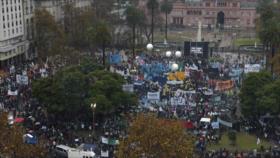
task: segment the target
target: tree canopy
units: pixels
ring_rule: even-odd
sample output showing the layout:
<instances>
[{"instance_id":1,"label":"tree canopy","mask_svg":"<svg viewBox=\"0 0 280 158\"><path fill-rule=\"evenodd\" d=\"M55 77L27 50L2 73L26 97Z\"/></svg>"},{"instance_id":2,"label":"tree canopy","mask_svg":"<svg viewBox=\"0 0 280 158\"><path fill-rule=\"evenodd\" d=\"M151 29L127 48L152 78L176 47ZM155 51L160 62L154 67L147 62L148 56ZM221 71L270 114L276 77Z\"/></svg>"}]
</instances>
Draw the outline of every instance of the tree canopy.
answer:
<instances>
[{"instance_id":1,"label":"tree canopy","mask_svg":"<svg viewBox=\"0 0 280 158\"><path fill-rule=\"evenodd\" d=\"M35 43L38 52L39 58L44 60L49 56L58 54L62 52L64 44L64 33L60 26L56 23L54 18L47 10L43 9L41 10L36 10L35 13L35 26L36 30Z\"/></svg>"},{"instance_id":2,"label":"tree canopy","mask_svg":"<svg viewBox=\"0 0 280 158\"><path fill-rule=\"evenodd\" d=\"M8 125L8 117L7 113L0 113L0 154L4 154L0 156L4 156L22 158L35 158L33 157L40 158L45 158L46 156L46 150L43 148L42 143L34 145L25 144L23 141L24 130L21 126L16 124L12 125Z\"/></svg>"},{"instance_id":3,"label":"tree canopy","mask_svg":"<svg viewBox=\"0 0 280 158\"><path fill-rule=\"evenodd\" d=\"M248 75L243 82L240 94L240 100L242 112L246 117L257 115L263 113L265 108L262 106L267 106L266 104L262 104L265 102L258 100L261 98L257 99L259 97L260 97L265 94L264 87L267 91L270 88L265 85L272 83L273 79L271 74L267 72L261 72L259 73L249 73ZM266 96L262 96L264 97L266 97Z\"/></svg>"},{"instance_id":4,"label":"tree canopy","mask_svg":"<svg viewBox=\"0 0 280 158\"><path fill-rule=\"evenodd\" d=\"M104 71L102 66L93 64L88 62L82 62L82 64L78 66L70 66L63 69L58 72L52 77L40 79L34 82L32 86L33 94L38 100L46 106L50 116L51 115L56 119L66 121L71 121L80 120L89 121L92 116L92 112L90 106L91 103L97 103L96 113L103 115L112 114L119 108L127 107L129 106L136 105L137 99L135 95L127 93L122 91L122 84L125 83L122 77L118 75L105 70ZM84 115L77 115L81 113Z\"/></svg>"},{"instance_id":5,"label":"tree canopy","mask_svg":"<svg viewBox=\"0 0 280 158\"><path fill-rule=\"evenodd\" d=\"M141 157L152 158L156 157L165 158L189 158L193 157L194 138L190 135L185 132L180 122L176 121L159 119L155 116L151 114L139 114L132 123L128 130L128 137L122 140L121 141L118 150L117 157Z\"/></svg>"}]
</instances>

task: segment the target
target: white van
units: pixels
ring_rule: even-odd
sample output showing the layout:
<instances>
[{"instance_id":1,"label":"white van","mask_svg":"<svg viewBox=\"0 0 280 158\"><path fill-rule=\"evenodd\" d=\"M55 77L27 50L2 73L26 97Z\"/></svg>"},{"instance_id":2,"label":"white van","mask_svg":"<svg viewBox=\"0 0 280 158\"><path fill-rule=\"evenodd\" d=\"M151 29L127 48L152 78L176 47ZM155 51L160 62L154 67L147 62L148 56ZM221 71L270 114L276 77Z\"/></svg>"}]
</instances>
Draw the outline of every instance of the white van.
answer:
<instances>
[{"instance_id":1,"label":"white van","mask_svg":"<svg viewBox=\"0 0 280 158\"><path fill-rule=\"evenodd\" d=\"M95 158L95 153L92 151L85 151L74 148L69 147L64 145L57 145L55 149L54 148L54 153L56 158Z\"/></svg>"}]
</instances>

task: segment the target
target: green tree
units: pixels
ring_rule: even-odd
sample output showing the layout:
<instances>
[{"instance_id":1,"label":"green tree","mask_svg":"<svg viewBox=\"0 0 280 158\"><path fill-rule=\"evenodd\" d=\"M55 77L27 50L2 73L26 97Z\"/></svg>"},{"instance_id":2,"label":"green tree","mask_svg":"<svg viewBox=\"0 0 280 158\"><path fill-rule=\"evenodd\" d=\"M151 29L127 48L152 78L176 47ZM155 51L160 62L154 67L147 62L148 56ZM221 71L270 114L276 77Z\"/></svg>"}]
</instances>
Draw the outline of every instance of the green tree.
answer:
<instances>
[{"instance_id":1,"label":"green tree","mask_svg":"<svg viewBox=\"0 0 280 158\"><path fill-rule=\"evenodd\" d=\"M173 8L172 2L167 1L169 0L164 0L164 1L161 5L161 12L165 13L165 40L167 41L168 24L168 14L170 14Z\"/></svg>"},{"instance_id":2,"label":"green tree","mask_svg":"<svg viewBox=\"0 0 280 158\"><path fill-rule=\"evenodd\" d=\"M280 15L279 8L280 10L280 5L272 3L272 0L261 0L257 9L257 10L260 15L257 25L257 30L259 37L265 46L269 47L271 52L271 58L274 58L276 51L279 51L280 45ZM273 73L274 69L274 63L272 59L271 66L271 70Z\"/></svg>"},{"instance_id":3,"label":"green tree","mask_svg":"<svg viewBox=\"0 0 280 158\"><path fill-rule=\"evenodd\" d=\"M117 74L102 69L105 67L99 65L93 64L92 61L86 60L81 63L82 64L66 67L59 71L52 77L41 79L33 82L32 87L33 96L35 97L47 108L48 114L51 118L61 121L90 121L92 116L90 105L92 103L97 103L96 113L102 115L114 114L120 108L125 110L129 107L137 104L137 100L136 96L122 91L122 85L125 83L123 77ZM83 113L83 115L79 114Z\"/></svg>"},{"instance_id":4,"label":"green tree","mask_svg":"<svg viewBox=\"0 0 280 158\"><path fill-rule=\"evenodd\" d=\"M262 114L270 113L271 114L276 114L276 115L280 113L280 97L279 99L280 93L280 80L276 80L276 81L269 83L263 86L263 88L258 91L257 94L257 107L261 113Z\"/></svg>"},{"instance_id":5,"label":"green tree","mask_svg":"<svg viewBox=\"0 0 280 158\"><path fill-rule=\"evenodd\" d=\"M152 41L151 41L153 44L154 40L154 19L155 13L158 9L159 8L159 4L157 0L148 0L147 4L147 8L151 11L151 27Z\"/></svg>"},{"instance_id":6,"label":"green tree","mask_svg":"<svg viewBox=\"0 0 280 158\"><path fill-rule=\"evenodd\" d=\"M268 83L272 82L272 77L270 73L266 72L262 72L258 73L249 73L244 80L241 88L240 97L241 108L242 112L245 117L251 117L249 116L259 115L261 111L258 109L257 104L257 95L258 91L263 89L263 86L267 84Z\"/></svg>"},{"instance_id":7,"label":"green tree","mask_svg":"<svg viewBox=\"0 0 280 158\"><path fill-rule=\"evenodd\" d=\"M132 122L128 130L128 137L120 141L120 144L118 149L117 156L122 158L127 157L138 157L155 158L153 157L162 158L189 158L193 157L194 145L194 139L191 135L186 133L181 123L178 121L169 120L169 121L156 118L154 115L149 114L143 115L145 114L139 114Z\"/></svg>"},{"instance_id":8,"label":"green tree","mask_svg":"<svg viewBox=\"0 0 280 158\"><path fill-rule=\"evenodd\" d=\"M133 51L133 56L135 56L135 35L136 27L144 23L145 17L144 13L140 10L135 7L131 6L126 9L126 18L128 25L132 28L132 32L133 38L132 36L133 43L133 47L132 45L133 49L132 49Z\"/></svg>"},{"instance_id":9,"label":"green tree","mask_svg":"<svg viewBox=\"0 0 280 158\"><path fill-rule=\"evenodd\" d=\"M96 32L91 34L94 36L94 39L97 45L102 48L102 52L103 64L105 66L106 59L105 52L106 47L110 44L111 40L111 36L108 25L103 21L99 21L95 29L92 30L96 30L94 31Z\"/></svg>"},{"instance_id":10,"label":"green tree","mask_svg":"<svg viewBox=\"0 0 280 158\"><path fill-rule=\"evenodd\" d=\"M78 50L86 50L92 52L93 52L95 47L95 43L92 39L91 35L88 30L95 26L97 22L96 17L93 11L91 10L81 10L80 8L76 8L71 4L67 4L64 8L64 16L65 14L64 21L64 29L67 39L68 46L72 47Z\"/></svg>"},{"instance_id":11,"label":"green tree","mask_svg":"<svg viewBox=\"0 0 280 158\"><path fill-rule=\"evenodd\" d=\"M49 56L53 56L59 54L63 52L64 42L64 34L59 25L55 22L54 18L47 10L43 9L41 10L36 10L35 13L35 23L36 33L35 40L35 44L38 54L39 59L44 60Z\"/></svg>"}]
</instances>

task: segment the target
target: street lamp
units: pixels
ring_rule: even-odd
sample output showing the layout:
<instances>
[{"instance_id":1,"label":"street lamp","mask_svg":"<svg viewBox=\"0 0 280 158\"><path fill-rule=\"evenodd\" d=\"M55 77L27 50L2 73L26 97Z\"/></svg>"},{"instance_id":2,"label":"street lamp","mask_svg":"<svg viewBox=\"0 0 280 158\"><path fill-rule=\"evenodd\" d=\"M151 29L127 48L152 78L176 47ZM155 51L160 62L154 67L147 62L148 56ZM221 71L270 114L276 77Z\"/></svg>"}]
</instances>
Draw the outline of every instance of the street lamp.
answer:
<instances>
[{"instance_id":1,"label":"street lamp","mask_svg":"<svg viewBox=\"0 0 280 158\"><path fill-rule=\"evenodd\" d=\"M173 64L171 66L171 70L173 71L177 71L179 69L179 65L175 62L173 62ZM175 57L180 58L182 55L181 51L177 50L179 51L177 51L174 53ZM167 56L165 57L169 57L168 58L172 56L172 52L171 51L167 51L165 55Z\"/></svg>"},{"instance_id":2,"label":"street lamp","mask_svg":"<svg viewBox=\"0 0 280 158\"><path fill-rule=\"evenodd\" d=\"M148 43L146 47L148 51L152 51L153 47L153 44L149 43L149 45Z\"/></svg>"},{"instance_id":3,"label":"street lamp","mask_svg":"<svg viewBox=\"0 0 280 158\"><path fill-rule=\"evenodd\" d=\"M166 57L171 57L172 53L171 51L167 51L166 53Z\"/></svg>"},{"instance_id":4,"label":"street lamp","mask_svg":"<svg viewBox=\"0 0 280 158\"><path fill-rule=\"evenodd\" d=\"M177 71L179 67L177 63L173 63L171 67L172 71Z\"/></svg>"},{"instance_id":5,"label":"street lamp","mask_svg":"<svg viewBox=\"0 0 280 158\"><path fill-rule=\"evenodd\" d=\"M90 106L92 108L93 116L93 120L92 121L93 125L92 130L94 130L95 124L94 118L94 114L96 106L96 103L93 104L92 102Z\"/></svg>"},{"instance_id":6,"label":"street lamp","mask_svg":"<svg viewBox=\"0 0 280 158\"><path fill-rule=\"evenodd\" d=\"M179 58L179 57L183 56L182 55L181 51L176 51L175 54L175 56Z\"/></svg>"}]
</instances>

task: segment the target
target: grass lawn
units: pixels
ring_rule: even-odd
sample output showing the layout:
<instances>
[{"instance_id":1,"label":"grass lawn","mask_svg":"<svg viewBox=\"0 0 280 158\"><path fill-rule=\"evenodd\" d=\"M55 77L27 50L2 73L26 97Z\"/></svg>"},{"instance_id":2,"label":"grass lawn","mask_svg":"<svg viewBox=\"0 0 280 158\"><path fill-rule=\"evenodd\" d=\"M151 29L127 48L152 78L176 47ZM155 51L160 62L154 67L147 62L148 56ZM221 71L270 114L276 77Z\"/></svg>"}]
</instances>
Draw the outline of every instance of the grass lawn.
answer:
<instances>
[{"instance_id":1,"label":"grass lawn","mask_svg":"<svg viewBox=\"0 0 280 158\"><path fill-rule=\"evenodd\" d=\"M238 150L239 151L245 151L254 149L258 149L262 146L266 148L268 148L271 146L273 146L274 145L266 141L262 140L261 139L261 143L258 145L256 144L257 140L257 137L252 135L250 135L246 133L237 133L236 136L237 140L236 141L236 146L230 145L230 141L227 133L224 133L219 143L220 144L214 145L208 145L208 150L217 150L221 148L225 148L232 151Z\"/></svg>"},{"instance_id":2,"label":"grass lawn","mask_svg":"<svg viewBox=\"0 0 280 158\"><path fill-rule=\"evenodd\" d=\"M234 40L234 44L235 46L248 45L255 45L255 41L257 44L260 44L260 40L257 38L239 38Z\"/></svg>"}]
</instances>

